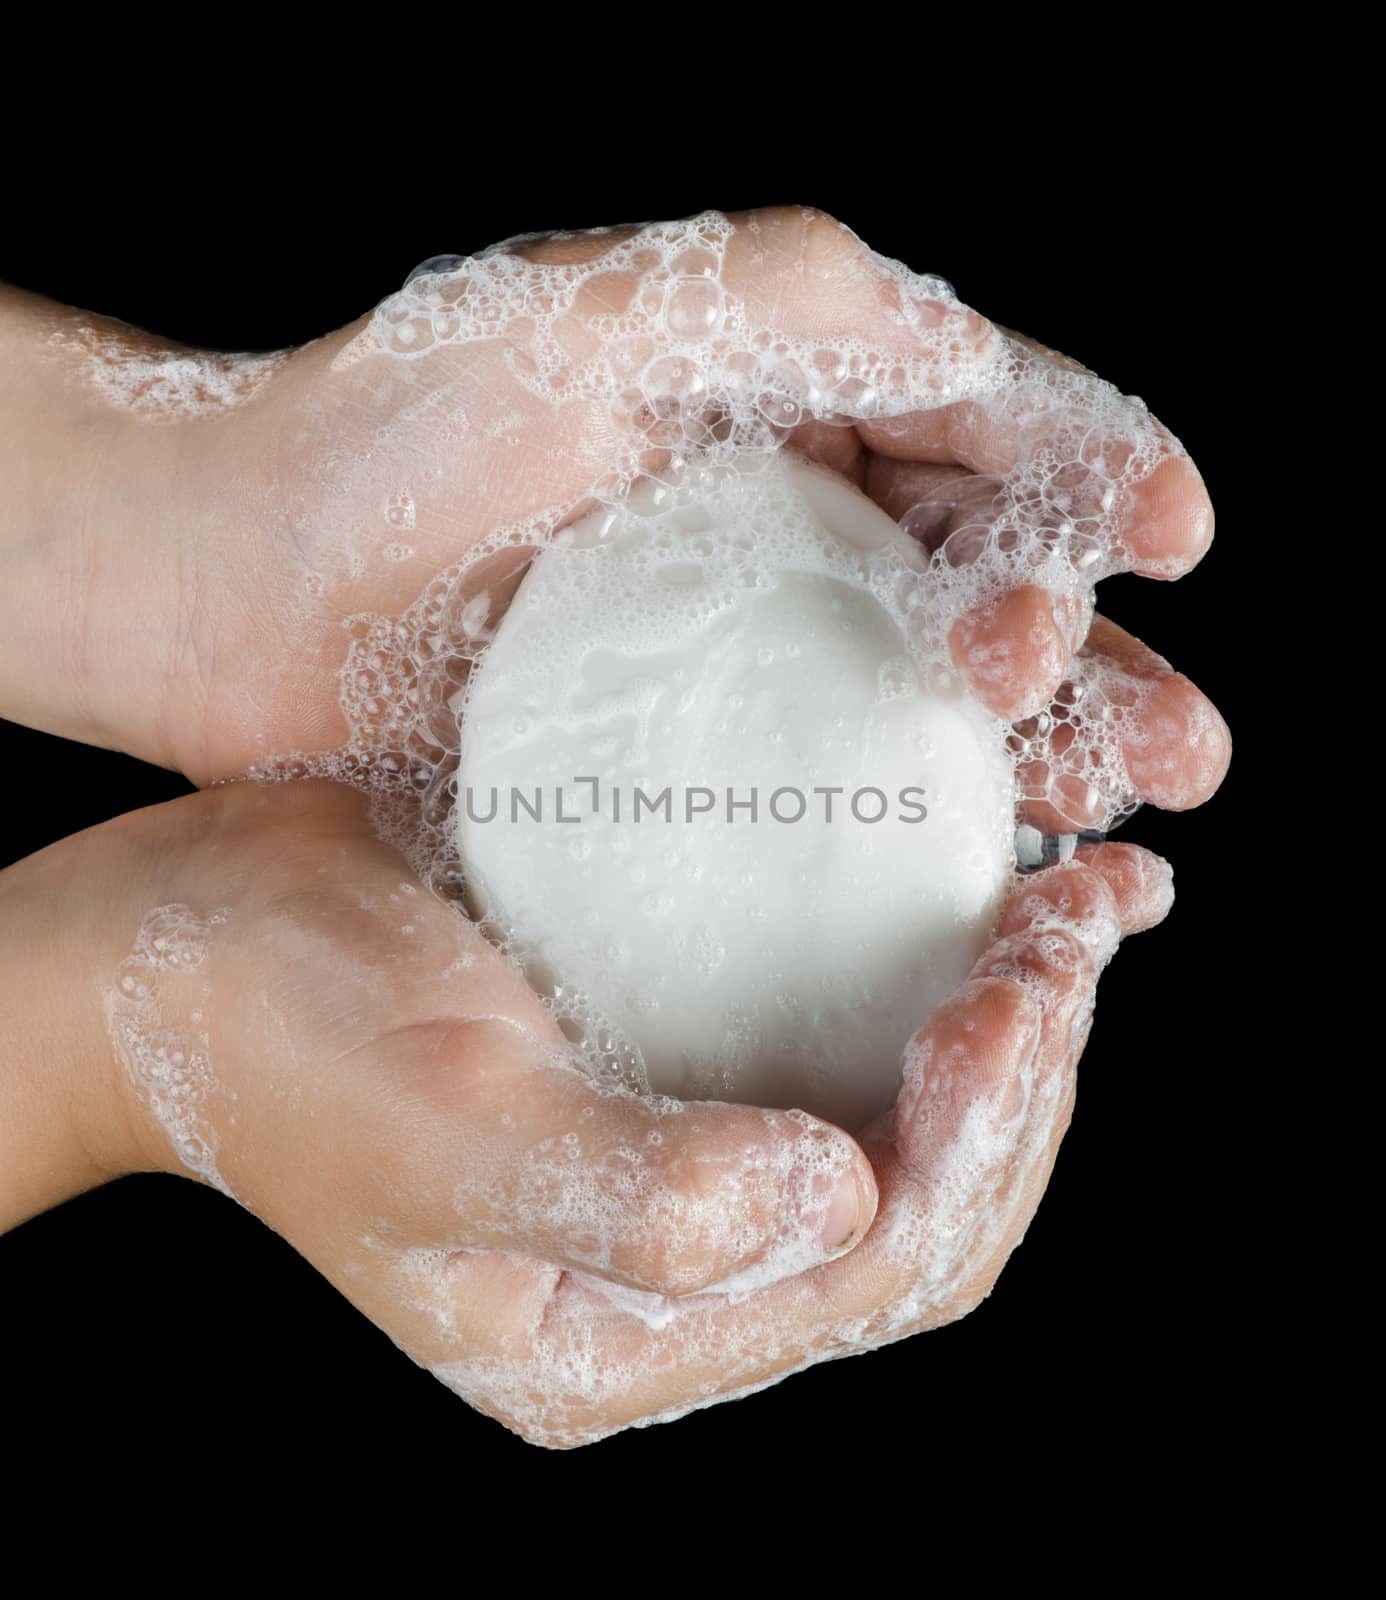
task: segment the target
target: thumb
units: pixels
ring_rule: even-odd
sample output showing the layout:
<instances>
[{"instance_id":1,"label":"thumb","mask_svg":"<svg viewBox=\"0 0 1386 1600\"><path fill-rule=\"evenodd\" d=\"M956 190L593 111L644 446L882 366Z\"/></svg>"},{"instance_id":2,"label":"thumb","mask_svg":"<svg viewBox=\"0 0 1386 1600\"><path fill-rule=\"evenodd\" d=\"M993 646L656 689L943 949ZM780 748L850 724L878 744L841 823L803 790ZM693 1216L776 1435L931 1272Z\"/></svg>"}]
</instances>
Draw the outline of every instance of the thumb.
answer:
<instances>
[{"instance_id":1,"label":"thumb","mask_svg":"<svg viewBox=\"0 0 1386 1600\"><path fill-rule=\"evenodd\" d=\"M503 1022L478 1020L450 1036L453 1058L433 1081L446 1084L446 1111L433 1107L419 1121L431 1148L421 1155L425 1174L450 1174L450 1182L425 1181L427 1229L452 1248L511 1250L647 1291L674 1296L712 1289L746 1289L792 1275L842 1254L864 1235L875 1215L877 1192L873 1169L859 1146L843 1130L802 1112L646 1097L595 1079L570 1056Z\"/></svg>"}]
</instances>

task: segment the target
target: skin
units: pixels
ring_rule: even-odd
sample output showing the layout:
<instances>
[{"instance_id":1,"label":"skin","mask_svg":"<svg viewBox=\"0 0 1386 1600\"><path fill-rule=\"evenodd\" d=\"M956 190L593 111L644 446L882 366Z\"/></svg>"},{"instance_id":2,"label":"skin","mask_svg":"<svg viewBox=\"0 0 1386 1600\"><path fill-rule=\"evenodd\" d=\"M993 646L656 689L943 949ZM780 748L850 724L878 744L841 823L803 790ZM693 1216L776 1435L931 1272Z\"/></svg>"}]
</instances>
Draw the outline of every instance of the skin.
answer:
<instances>
[{"instance_id":1,"label":"skin","mask_svg":"<svg viewBox=\"0 0 1386 1600\"><path fill-rule=\"evenodd\" d=\"M727 1105L674 1109L594 1087L567 1066L549 1014L474 929L425 892L371 830L359 795L326 785L232 786L117 820L54 847L0 875L6 963L16 1001L0 1088L0 1224L9 1224L120 1172L183 1168L108 1030L113 977L151 907L224 908L199 973L162 983L143 1025L207 1036L213 1085L199 1106L223 1185L294 1244L399 1344L475 1404L534 1441L565 1447L961 1316L985 1295L1034 1212L1068 1120L1096 980L1118 937L1160 920L1171 900L1164 864L1135 846L1107 844L1017 884L992 949L916 1040L908 1061L947 1059L945 1075L907 1067L898 1108L854 1140L814 1119ZM276 752L336 749L347 735L339 700L344 615L401 613L433 573L464 557L494 526L553 508L567 521L620 450L609 418L566 407L561 428L509 378L503 350L482 344L444 352L429 370L370 354L364 320L285 357L240 402L173 419L114 404L91 376L93 326L127 359L172 347L16 293L0 305L0 355L13 378L1 395L0 712L48 731L125 750L209 784ZM1158 656L1085 606L1025 584L957 621L949 649L974 693L1023 730L1075 679L1129 685L1126 763L1136 797L1171 810L1202 804L1226 773L1231 739L1211 703ZM758 315L792 332L869 329L879 342L905 338L861 241L824 214L786 208L736 218L724 278ZM786 441L850 477L896 516L930 492L1008 470L1019 444L973 405L845 428L805 422ZM1196 564L1212 539L1212 511L1193 465L1174 453L1129 495L1122 535L1132 570L1167 579ZM406 559L349 564L341 530L376 482L420 481ZM600 1244L562 1195L629 1147L646 1151L638 1181L611 1201ZM939 1183L975 1107L1003 1128L1005 1152L965 1196ZM1028 819L1050 832L1082 822L1088 799L1049 776L1059 741L1029 766ZM536 1199L533 1152L575 1133L582 1173ZM525 241L516 252L546 263L592 260L624 232ZM671 1297L679 1313L657 1329L603 1298L602 1284ZM500 434L462 426L436 459L419 443L480 402L508 419ZM953 1213L985 1217L950 1258L909 1252L902 1237L958 1236ZM574 1349L597 1350L615 1376L600 1393L568 1377ZM967 311L957 335L983 345L1000 331ZM716 1288L748 1268L771 1282L731 1297ZM595 280L589 295L619 299L620 285Z\"/></svg>"}]
</instances>

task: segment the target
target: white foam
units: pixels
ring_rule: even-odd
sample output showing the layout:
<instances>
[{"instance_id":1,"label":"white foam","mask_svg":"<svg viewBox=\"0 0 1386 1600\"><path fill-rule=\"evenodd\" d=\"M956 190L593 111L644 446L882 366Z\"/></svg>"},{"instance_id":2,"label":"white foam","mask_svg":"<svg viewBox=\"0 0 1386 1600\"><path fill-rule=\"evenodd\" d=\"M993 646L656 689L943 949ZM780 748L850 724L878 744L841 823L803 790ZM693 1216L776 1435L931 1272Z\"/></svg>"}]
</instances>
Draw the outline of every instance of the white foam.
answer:
<instances>
[{"instance_id":1,"label":"white foam","mask_svg":"<svg viewBox=\"0 0 1386 1600\"><path fill-rule=\"evenodd\" d=\"M189 1007L188 981L202 972L213 929L226 920L227 913L219 908L204 919L182 903L155 907L142 921L129 956L121 963L106 998L107 1027L120 1060L185 1167L226 1194L232 1194L216 1165L221 1136L208 1108L208 1100L229 1093L213 1076L209 1035L198 1023L203 1015L201 1000Z\"/></svg>"},{"instance_id":2,"label":"white foam","mask_svg":"<svg viewBox=\"0 0 1386 1600\"><path fill-rule=\"evenodd\" d=\"M108 404L142 417L164 420L214 417L241 405L259 392L273 370L287 358L288 351L261 353L218 352L187 348L160 349L132 330L116 325L97 327L79 322L75 327L54 334L50 342L57 348L74 348L82 358L77 373L95 395Z\"/></svg>"}]
</instances>

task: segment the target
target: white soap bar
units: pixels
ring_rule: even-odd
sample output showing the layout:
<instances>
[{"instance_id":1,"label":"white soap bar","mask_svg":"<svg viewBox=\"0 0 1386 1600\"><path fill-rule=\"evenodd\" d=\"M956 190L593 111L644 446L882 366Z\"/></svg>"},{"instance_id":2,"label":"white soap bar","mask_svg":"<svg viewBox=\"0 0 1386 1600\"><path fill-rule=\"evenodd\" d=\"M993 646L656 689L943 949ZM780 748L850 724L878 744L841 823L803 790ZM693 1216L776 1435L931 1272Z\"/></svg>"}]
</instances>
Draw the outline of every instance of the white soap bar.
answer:
<instances>
[{"instance_id":1,"label":"white soap bar","mask_svg":"<svg viewBox=\"0 0 1386 1600\"><path fill-rule=\"evenodd\" d=\"M785 453L703 471L688 487L658 488L575 526L563 547L540 552L472 677L462 714L456 842L475 908L512 946L538 990L589 1020L588 1041L621 1052L656 1093L808 1109L854 1130L894 1100L904 1045L982 952L1014 864L1014 780L1001 725L907 634L903 595L924 580L921 552L870 500L836 476Z\"/></svg>"}]
</instances>

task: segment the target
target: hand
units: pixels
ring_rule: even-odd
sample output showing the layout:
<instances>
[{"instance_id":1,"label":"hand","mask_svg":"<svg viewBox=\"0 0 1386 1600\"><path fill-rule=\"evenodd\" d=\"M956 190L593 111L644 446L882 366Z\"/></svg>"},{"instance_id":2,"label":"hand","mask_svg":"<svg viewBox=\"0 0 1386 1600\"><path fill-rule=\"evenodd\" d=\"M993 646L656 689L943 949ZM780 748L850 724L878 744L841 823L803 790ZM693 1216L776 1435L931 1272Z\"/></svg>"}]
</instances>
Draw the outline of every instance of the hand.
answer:
<instances>
[{"instance_id":1,"label":"hand","mask_svg":"<svg viewBox=\"0 0 1386 1600\"><path fill-rule=\"evenodd\" d=\"M201 784L289 751L331 751L350 740L340 688L350 618L399 616L441 571L470 560L498 527L553 529L590 506L593 488L641 465L654 468L710 418L670 405L677 379L652 375L649 335L619 331L611 320L646 292L634 229L518 241L485 254L498 281L520 282L526 307L571 290L572 301L541 350L533 316L515 316L493 337L438 344L431 329L462 317L448 301L430 311L421 287L337 334L271 360L208 357L18 295L0 329L13 376L0 441L10 478L41 512L13 516L0 647L7 716L176 767ZM950 642L955 662L987 705L1016 722L1046 714L1090 630L1092 578L1121 569L1169 579L1193 567L1212 540L1212 510L1195 468L1164 429L1067 358L993 324L867 248L846 228L820 212L783 208L722 219L726 253L716 280L693 280L714 258L695 245L667 292L676 322L695 320L677 295L720 295L722 328L706 363L709 395L749 384L773 433L851 478L923 538L965 561L967 541L994 521L997 481L1050 454L1065 465L1057 504L1080 526L1102 526L1105 543L1092 567L1044 572L957 621ZM1180 809L1207 798L1227 765L1227 730L1207 699L1151 652L1139 670L1159 677L1127 736L1128 751L1149 743L1142 717L1159 721L1159 745L1189 757L1172 781L1135 759L1126 796ZM824 418L872 414L863 378L777 352L847 343L877 351L882 373L896 361L931 407L839 427ZM1071 831L1096 804L1041 731L1030 783L1040 821L1059 811ZM467 581L491 591L493 622L520 576L515 551L476 564ZM598 357L615 373L644 373L615 396L583 389L573 374ZM521 379L541 357L578 387L559 405ZM1160 458L1143 478L1127 470L1137 445ZM733 314L780 339L729 333ZM945 404L950 388L976 388L983 397ZM1111 633L1089 639L1090 653L1104 656ZM1059 383L1060 404L1036 403Z\"/></svg>"},{"instance_id":2,"label":"hand","mask_svg":"<svg viewBox=\"0 0 1386 1600\"><path fill-rule=\"evenodd\" d=\"M474 925L426 892L370 829L362 797L339 785L229 786L114 820L19 863L0 878L11 996L29 1011L14 1069L0 1081L6 1100L0 1227L125 1170L185 1170L233 1195L298 1247L386 1328L396 1329L401 1265L454 1251L521 1252L653 1293L682 1294L747 1275L775 1277L832 1257L861 1235L875 1211L871 1168L847 1134L803 1113L650 1100L581 1072L551 1014Z\"/></svg>"},{"instance_id":3,"label":"hand","mask_svg":"<svg viewBox=\"0 0 1386 1600\"><path fill-rule=\"evenodd\" d=\"M994 959L934 1016L917 1047L892 1125L861 1139L875 1170L845 1135L793 1114L621 1102L594 1152L578 1127L580 1158L534 1186L530 1150L573 1129L545 1108L560 1102L606 1129L594 1092L556 1060L546 1013L449 911L420 895L421 917L438 938L473 941L484 983L462 985L456 968L430 960L393 1011L359 1007L330 959L289 962L287 980L255 963L275 946L239 890L274 870L293 873L318 829L342 849L338 878L299 887L327 908L283 925L316 930L337 961L356 941L333 941L348 908L372 926L361 933L368 967L398 962L406 875L386 851L388 887L356 800L260 800L297 820L210 852L234 814L186 809L190 837L179 890L147 891L146 905L230 906L226 923L207 924L228 995L267 1001L221 1011L118 994L111 1002L127 1055L151 1028L195 1042L205 1026L212 1080L136 1076L171 1137L152 1143L132 1100L76 1115L92 1174L176 1148L300 1247L410 1351L475 1403L536 1439L567 1445L949 1319L976 1302L1023 1231L1065 1125L1096 975L1118 928L1156 921L1169 886L1153 857L1108 845L1063 869L1020 881ZM285 750L331 750L359 732L342 718L343 621L353 621L359 648L446 566L466 563L493 623L521 575L512 549L478 561L483 542L499 525L543 536L592 504L593 491L635 470L669 465L673 432L716 424L649 391L618 420L610 406L542 403L515 375L532 351L523 334L443 346L405 360L389 341L400 336L419 298L398 300L380 316L267 365L220 364L155 343L83 330L26 300L12 313L9 340L63 388L92 478L70 478L102 509L49 518L7 560L6 605L17 626L0 631L6 711L180 767L200 782ZM1226 727L1202 695L1137 641L1092 614L1090 589L1076 566L1021 584L960 618L949 638L956 666L991 709L1016 722L1030 821L1070 832L1138 800L1196 805L1213 791L1228 761ZM857 481L950 562L963 567L1002 522L997 475L1009 479L1049 448L1031 388L839 425L863 399L841 375L795 413L804 370L769 377L767 428ZM957 369L1082 370L939 297L875 257L831 219L791 210L735 220L722 286L789 343L851 335L919 365L941 401ZM1176 576L1200 558L1212 517L1196 473L1167 434L1132 406L1114 439L1099 439L1099 472L1077 458L1064 514L1107 529L1092 573ZM535 283L582 279L561 347L572 357L626 349L593 320L631 292L639 263L599 266L626 231L524 242L495 254L526 261ZM512 1168L458 1176L448 1163L455 1082L474 1109L488 1094L534 1104L516 1128ZM610 1197L604 1164L634 1127L665 1137L673 1117L688 1145L674 1152L684 1183L656 1177L594 1231L573 1196ZM1092 689L1119 716L1120 758L1098 773L1071 755L1072 706ZM408 1087L406 1112L380 1160L362 1155L363 1106ZM1067 390L1058 425L1111 416L1111 391L1081 381ZM298 1124L269 1087L269 1062L294 1061L275 1087L313 1108L301 1131L324 1186L288 1144ZM812 1243L881 1214L865 1241L841 1261L808 1267ZM18 1172L19 1209L52 1202L53 1162ZM1162 459L1146 477L1124 479L1135 437L1156 429ZM347 839L321 828L314 808L357 805ZM5 437L21 462L43 472L23 417ZM727 1154L754 1125L754 1171ZM604 1351L601 1386L576 1353ZM834 1212L829 1173L856 1196Z\"/></svg>"},{"instance_id":4,"label":"hand","mask_svg":"<svg viewBox=\"0 0 1386 1600\"><path fill-rule=\"evenodd\" d=\"M1097 976L1122 934L1158 921L1172 899L1164 863L1133 845L1085 849L1085 859L1019 880L993 947L910 1046L898 1107L853 1141L803 1113L647 1100L574 1068L546 1011L478 931L422 889L369 828L360 796L334 785L227 787L121 818L33 857L0 878L15 997L32 1008L21 1072L5 1079L10 1220L101 1177L139 1168L185 1169L227 1190L288 1239L396 1342L470 1402L536 1442L563 1447L731 1396L818 1361L855 1353L961 1316L984 1296L1034 1213L1067 1122Z\"/></svg>"}]
</instances>

